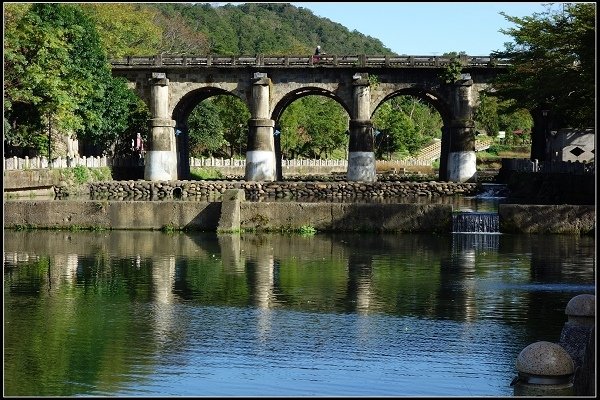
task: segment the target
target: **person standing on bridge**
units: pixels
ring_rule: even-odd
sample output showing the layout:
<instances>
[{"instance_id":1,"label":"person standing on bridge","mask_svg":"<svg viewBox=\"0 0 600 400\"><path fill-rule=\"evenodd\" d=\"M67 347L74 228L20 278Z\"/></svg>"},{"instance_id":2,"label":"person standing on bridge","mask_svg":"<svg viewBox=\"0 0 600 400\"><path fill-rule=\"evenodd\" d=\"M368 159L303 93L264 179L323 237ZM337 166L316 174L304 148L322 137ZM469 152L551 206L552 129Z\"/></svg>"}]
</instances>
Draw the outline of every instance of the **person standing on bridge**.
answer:
<instances>
[{"instance_id":1,"label":"person standing on bridge","mask_svg":"<svg viewBox=\"0 0 600 400\"><path fill-rule=\"evenodd\" d=\"M321 47L322 46L318 45L315 50L315 52L313 58L313 62L319 62L320 60L321 51Z\"/></svg>"}]
</instances>

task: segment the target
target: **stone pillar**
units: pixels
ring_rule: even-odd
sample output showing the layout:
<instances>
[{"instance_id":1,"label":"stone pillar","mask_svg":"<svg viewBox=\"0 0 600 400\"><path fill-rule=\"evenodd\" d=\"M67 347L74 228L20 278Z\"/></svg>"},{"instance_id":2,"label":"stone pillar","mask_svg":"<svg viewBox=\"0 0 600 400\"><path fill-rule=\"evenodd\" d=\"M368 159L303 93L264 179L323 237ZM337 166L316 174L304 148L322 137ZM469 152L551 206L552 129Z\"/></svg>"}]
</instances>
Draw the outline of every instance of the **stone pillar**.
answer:
<instances>
[{"instance_id":1,"label":"stone pillar","mask_svg":"<svg viewBox=\"0 0 600 400\"><path fill-rule=\"evenodd\" d=\"M219 219L217 230L218 233L231 232L240 232L240 203L245 200L245 193L244 189L227 189L222 196L221 209L221 215Z\"/></svg>"},{"instance_id":2,"label":"stone pillar","mask_svg":"<svg viewBox=\"0 0 600 400\"><path fill-rule=\"evenodd\" d=\"M275 122L270 118L270 97L269 93L270 85L270 80L265 73L254 73L254 83L252 89L251 118L248 123L249 129L248 143L246 157L245 181L276 181L276 167L274 138L273 135Z\"/></svg>"},{"instance_id":3,"label":"stone pillar","mask_svg":"<svg viewBox=\"0 0 600 400\"><path fill-rule=\"evenodd\" d=\"M449 131L449 135L450 143L448 147L447 170L446 180L452 182L477 182L476 164L475 143L475 133L473 117L473 98L472 89L473 81L469 78L458 81L451 86L451 94L454 119L450 122Z\"/></svg>"},{"instance_id":4,"label":"stone pillar","mask_svg":"<svg viewBox=\"0 0 600 400\"><path fill-rule=\"evenodd\" d=\"M347 181L359 181L372 182L376 181L376 170L374 149L373 127L370 118L370 88L367 73L362 74L355 74L353 77L353 101L352 118L349 124L349 147L347 177Z\"/></svg>"},{"instance_id":5,"label":"stone pillar","mask_svg":"<svg viewBox=\"0 0 600 400\"><path fill-rule=\"evenodd\" d=\"M150 109L152 117L149 121L150 133L148 150L145 155L145 164L144 179L152 181L165 181L177 179L177 159L175 133L174 129L175 123L168 114L168 80L164 73L152 73L151 84L151 105Z\"/></svg>"}]
</instances>

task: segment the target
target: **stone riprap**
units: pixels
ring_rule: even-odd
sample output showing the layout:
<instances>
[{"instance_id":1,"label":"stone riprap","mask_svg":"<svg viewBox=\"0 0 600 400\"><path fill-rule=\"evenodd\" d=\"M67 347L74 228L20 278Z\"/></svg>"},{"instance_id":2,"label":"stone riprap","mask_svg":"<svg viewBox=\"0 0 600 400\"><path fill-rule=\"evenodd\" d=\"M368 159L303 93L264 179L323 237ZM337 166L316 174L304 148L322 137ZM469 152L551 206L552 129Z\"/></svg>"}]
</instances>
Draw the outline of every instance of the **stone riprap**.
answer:
<instances>
[{"instance_id":1,"label":"stone riprap","mask_svg":"<svg viewBox=\"0 0 600 400\"><path fill-rule=\"evenodd\" d=\"M391 181L381 182L263 182L229 181L167 181L155 182L139 180L140 181L113 181L95 182L89 184L90 197L94 200L103 199L144 200L174 198L184 198L188 200L218 200L227 189L244 189L246 199L254 200L264 198L287 198L294 199L317 198L385 198L421 196L428 197L453 196L471 196L478 193L479 187L477 183L426 182L395 182ZM56 187L56 197L64 197L66 188Z\"/></svg>"}]
</instances>

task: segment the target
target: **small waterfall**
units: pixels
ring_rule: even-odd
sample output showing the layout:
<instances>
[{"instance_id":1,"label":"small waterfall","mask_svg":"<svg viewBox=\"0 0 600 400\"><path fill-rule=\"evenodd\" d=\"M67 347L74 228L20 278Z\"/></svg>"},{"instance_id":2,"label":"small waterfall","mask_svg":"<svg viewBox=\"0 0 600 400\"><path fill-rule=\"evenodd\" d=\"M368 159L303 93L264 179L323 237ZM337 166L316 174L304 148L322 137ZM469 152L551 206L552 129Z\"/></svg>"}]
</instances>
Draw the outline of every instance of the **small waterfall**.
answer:
<instances>
[{"instance_id":1,"label":"small waterfall","mask_svg":"<svg viewBox=\"0 0 600 400\"><path fill-rule=\"evenodd\" d=\"M495 212L462 212L453 214L453 224L452 229L453 233L499 233L499 215Z\"/></svg>"},{"instance_id":2,"label":"small waterfall","mask_svg":"<svg viewBox=\"0 0 600 400\"><path fill-rule=\"evenodd\" d=\"M508 188L506 184L482 183L481 186L481 193L477 194L476 198L487 199L499 199L508 197L509 193Z\"/></svg>"}]
</instances>

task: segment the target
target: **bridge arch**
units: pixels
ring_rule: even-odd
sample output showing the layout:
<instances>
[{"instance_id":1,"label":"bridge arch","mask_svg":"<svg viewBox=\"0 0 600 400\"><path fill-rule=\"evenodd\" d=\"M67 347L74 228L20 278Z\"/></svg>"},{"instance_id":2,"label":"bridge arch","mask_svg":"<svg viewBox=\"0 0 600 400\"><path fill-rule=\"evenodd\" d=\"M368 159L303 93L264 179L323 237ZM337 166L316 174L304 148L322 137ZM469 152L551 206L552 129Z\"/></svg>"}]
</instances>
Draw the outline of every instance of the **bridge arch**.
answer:
<instances>
[{"instance_id":1,"label":"bridge arch","mask_svg":"<svg viewBox=\"0 0 600 400\"><path fill-rule=\"evenodd\" d=\"M342 98L330 90L312 86L308 86L293 90L284 95L275 105L271 114L271 118L277 123L285 110L290 104L299 99L306 96L315 95L327 97L333 99L345 109L349 116L352 114L350 108Z\"/></svg>"},{"instance_id":2,"label":"bridge arch","mask_svg":"<svg viewBox=\"0 0 600 400\"><path fill-rule=\"evenodd\" d=\"M220 88L209 86L198 88L184 94L174 106L173 108L172 117L177 123L181 123L186 120L197 105L208 98L221 95L230 95L240 98L237 94L231 92Z\"/></svg>"},{"instance_id":3,"label":"bridge arch","mask_svg":"<svg viewBox=\"0 0 600 400\"><path fill-rule=\"evenodd\" d=\"M446 100L439 94L432 90L421 86L414 86L396 90L385 95L382 99L375 103L371 114L371 118L375 115L376 111L386 102L396 97L403 96L410 96L415 97L424 101L433 107L441 116L444 124L449 124L452 119L452 111Z\"/></svg>"},{"instance_id":4,"label":"bridge arch","mask_svg":"<svg viewBox=\"0 0 600 400\"><path fill-rule=\"evenodd\" d=\"M171 117L175 122L175 133L176 151L178 156L177 173L179 179L189 179L190 175L189 133L188 118L195 108L203 101L212 97L224 95L240 98L238 94L222 88L211 86L206 86L197 88L184 93L174 105ZM244 103L247 107L247 103L240 99Z\"/></svg>"},{"instance_id":5,"label":"bridge arch","mask_svg":"<svg viewBox=\"0 0 600 400\"><path fill-rule=\"evenodd\" d=\"M289 91L289 92L282 96L280 100L274 105L271 117L275 125L275 129L279 129L280 124L279 122L285 110L295 101L307 96L322 96L333 100L345 110L349 118L351 117L351 112L350 108L342 98L330 90L324 88L312 86L308 86ZM279 134L274 136L275 162L276 177L279 181L283 179L282 166L281 134Z\"/></svg>"},{"instance_id":6,"label":"bridge arch","mask_svg":"<svg viewBox=\"0 0 600 400\"><path fill-rule=\"evenodd\" d=\"M378 99L374 102L371 117L372 120L378 109L386 102L400 96L407 96L414 97L423 101L430 106L440 114L442 121L442 141L441 139L442 153L440 156L440 170L447 168L444 158L447 153L450 139L449 128L453 119L452 108L445 97L436 90L429 87L418 85L399 88L397 88L384 94L379 94Z\"/></svg>"}]
</instances>

